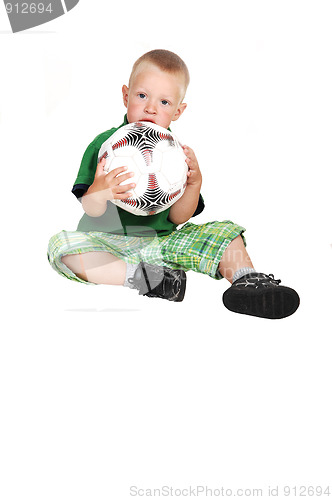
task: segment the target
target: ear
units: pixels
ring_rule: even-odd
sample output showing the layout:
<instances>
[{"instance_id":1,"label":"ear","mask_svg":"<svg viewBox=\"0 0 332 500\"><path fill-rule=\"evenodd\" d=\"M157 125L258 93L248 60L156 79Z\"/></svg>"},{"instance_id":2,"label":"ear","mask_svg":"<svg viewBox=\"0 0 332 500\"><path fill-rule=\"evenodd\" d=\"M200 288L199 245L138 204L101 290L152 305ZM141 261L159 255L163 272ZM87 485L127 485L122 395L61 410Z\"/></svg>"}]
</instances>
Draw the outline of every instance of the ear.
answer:
<instances>
[{"instance_id":1,"label":"ear","mask_svg":"<svg viewBox=\"0 0 332 500\"><path fill-rule=\"evenodd\" d=\"M180 103L178 108L172 120L172 121L176 121L182 114L186 108L187 106L188 105L184 103Z\"/></svg>"},{"instance_id":2,"label":"ear","mask_svg":"<svg viewBox=\"0 0 332 500\"><path fill-rule=\"evenodd\" d=\"M129 88L125 85L123 85L122 90L123 97L123 101L126 108L128 106L128 102Z\"/></svg>"}]
</instances>

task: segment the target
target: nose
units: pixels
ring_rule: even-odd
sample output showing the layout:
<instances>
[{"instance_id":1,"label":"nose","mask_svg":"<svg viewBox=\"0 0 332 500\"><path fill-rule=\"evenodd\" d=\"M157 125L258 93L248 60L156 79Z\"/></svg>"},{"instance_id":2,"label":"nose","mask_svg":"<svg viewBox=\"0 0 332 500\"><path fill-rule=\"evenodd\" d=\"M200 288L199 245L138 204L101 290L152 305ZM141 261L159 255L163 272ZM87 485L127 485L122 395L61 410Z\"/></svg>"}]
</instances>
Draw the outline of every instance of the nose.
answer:
<instances>
[{"instance_id":1,"label":"nose","mask_svg":"<svg viewBox=\"0 0 332 500\"><path fill-rule=\"evenodd\" d=\"M155 115L157 111L156 104L154 102L150 101L148 102L147 102L144 110L146 114L151 114Z\"/></svg>"}]
</instances>

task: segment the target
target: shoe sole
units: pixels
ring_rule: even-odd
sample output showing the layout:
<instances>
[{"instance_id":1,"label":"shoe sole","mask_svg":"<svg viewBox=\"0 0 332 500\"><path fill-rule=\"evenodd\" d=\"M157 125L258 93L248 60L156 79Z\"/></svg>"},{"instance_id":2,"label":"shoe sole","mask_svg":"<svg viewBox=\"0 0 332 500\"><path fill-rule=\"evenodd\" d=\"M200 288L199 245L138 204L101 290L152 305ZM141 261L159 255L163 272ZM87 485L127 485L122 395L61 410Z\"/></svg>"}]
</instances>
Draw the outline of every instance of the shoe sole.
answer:
<instances>
[{"instance_id":1,"label":"shoe sole","mask_svg":"<svg viewBox=\"0 0 332 500\"><path fill-rule=\"evenodd\" d=\"M226 308L232 312L270 319L281 319L290 316L296 311L299 306L300 300L298 295L295 290L285 287L278 287L266 289L257 289L250 292L247 290L235 290L231 287L223 294L223 302Z\"/></svg>"},{"instance_id":2,"label":"shoe sole","mask_svg":"<svg viewBox=\"0 0 332 500\"><path fill-rule=\"evenodd\" d=\"M179 302L183 301L186 289L186 274L183 270L179 270L179 274L181 282L180 289L176 297L173 301L175 302Z\"/></svg>"}]
</instances>

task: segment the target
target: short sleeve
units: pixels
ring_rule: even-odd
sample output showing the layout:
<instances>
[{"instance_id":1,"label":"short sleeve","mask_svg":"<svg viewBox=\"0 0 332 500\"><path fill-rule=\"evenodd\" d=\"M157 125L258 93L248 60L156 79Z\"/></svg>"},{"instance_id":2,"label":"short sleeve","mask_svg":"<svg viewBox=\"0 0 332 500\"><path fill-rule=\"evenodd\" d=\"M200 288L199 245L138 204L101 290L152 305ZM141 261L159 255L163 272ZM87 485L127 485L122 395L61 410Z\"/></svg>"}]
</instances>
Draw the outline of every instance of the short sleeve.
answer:
<instances>
[{"instance_id":1,"label":"short sleeve","mask_svg":"<svg viewBox=\"0 0 332 500\"><path fill-rule=\"evenodd\" d=\"M93 141L87 148L83 156L78 174L73 186L78 185L86 184L89 186L93 183L97 165L98 161L98 154L99 148L96 147L95 141Z\"/></svg>"},{"instance_id":2,"label":"short sleeve","mask_svg":"<svg viewBox=\"0 0 332 500\"><path fill-rule=\"evenodd\" d=\"M205 206L204 200L201 194L199 196L198 204L196 209L192 217L194 217L198 215L204 210Z\"/></svg>"}]
</instances>

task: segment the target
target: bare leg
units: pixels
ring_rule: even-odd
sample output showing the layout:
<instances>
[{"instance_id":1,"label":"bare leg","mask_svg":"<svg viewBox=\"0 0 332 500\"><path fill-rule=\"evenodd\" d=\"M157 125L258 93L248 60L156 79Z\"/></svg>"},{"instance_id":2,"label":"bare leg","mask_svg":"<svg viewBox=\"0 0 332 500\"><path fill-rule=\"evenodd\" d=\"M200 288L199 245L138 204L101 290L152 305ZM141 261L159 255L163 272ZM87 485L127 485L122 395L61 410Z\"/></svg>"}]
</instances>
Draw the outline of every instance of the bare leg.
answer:
<instances>
[{"instance_id":1,"label":"bare leg","mask_svg":"<svg viewBox=\"0 0 332 500\"><path fill-rule=\"evenodd\" d=\"M246 267L254 267L248 254L245 248L242 237L238 236L230 243L223 255L220 262L219 266L219 270L222 276L232 283L232 279L235 272L239 269Z\"/></svg>"},{"instance_id":2,"label":"bare leg","mask_svg":"<svg viewBox=\"0 0 332 500\"><path fill-rule=\"evenodd\" d=\"M98 284L123 285L125 281L126 273L126 263L108 252L96 252L88 252L80 254L66 255L61 258L62 262L80 278L86 281Z\"/></svg>"}]
</instances>

